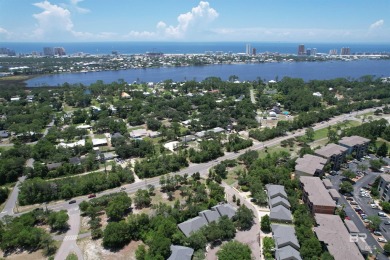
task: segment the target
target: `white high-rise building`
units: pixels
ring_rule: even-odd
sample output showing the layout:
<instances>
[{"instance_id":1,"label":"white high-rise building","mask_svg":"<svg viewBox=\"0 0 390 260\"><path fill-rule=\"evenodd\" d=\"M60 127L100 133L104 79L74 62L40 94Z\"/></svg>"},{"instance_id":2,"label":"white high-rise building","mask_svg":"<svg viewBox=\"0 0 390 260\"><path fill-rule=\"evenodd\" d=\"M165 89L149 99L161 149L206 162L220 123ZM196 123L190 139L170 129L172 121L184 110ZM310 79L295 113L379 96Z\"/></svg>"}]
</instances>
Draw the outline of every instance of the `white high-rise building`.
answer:
<instances>
[{"instance_id":1,"label":"white high-rise building","mask_svg":"<svg viewBox=\"0 0 390 260\"><path fill-rule=\"evenodd\" d=\"M251 44L246 44L246 55L250 55L248 56L252 55L252 53Z\"/></svg>"}]
</instances>

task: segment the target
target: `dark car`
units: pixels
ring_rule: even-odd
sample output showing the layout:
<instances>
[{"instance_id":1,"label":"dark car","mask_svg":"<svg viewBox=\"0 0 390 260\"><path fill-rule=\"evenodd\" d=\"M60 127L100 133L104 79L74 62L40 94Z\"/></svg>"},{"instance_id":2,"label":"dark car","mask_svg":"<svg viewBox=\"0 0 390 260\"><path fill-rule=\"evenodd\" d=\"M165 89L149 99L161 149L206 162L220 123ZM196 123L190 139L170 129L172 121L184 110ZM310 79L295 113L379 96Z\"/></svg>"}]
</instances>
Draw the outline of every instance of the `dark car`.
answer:
<instances>
[{"instance_id":1,"label":"dark car","mask_svg":"<svg viewBox=\"0 0 390 260\"><path fill-rule=\"evenodd\" d=\"M71 200L70 199L69 204L73 204L76 203L76 200Z\"/></svg>"},{"instance_id":2,"label":"dark car","mask_svg":"<svg viewBox=\"0 0 390 260\"><path fill-rule=\"evenodd\" d=\"M88 195L88 198L95 198L96 196L96 194L92 194Z\"/></svg>"},{"instance_id":3,"label":"dark car","mask_svg":"<svg viewBox=\"0 0 390 260\"><path fill-rule=\"evenodd\" d=\"M346 197L346 200L352 201L355 200L351 197Z\"/></svg>"}]
</instances>

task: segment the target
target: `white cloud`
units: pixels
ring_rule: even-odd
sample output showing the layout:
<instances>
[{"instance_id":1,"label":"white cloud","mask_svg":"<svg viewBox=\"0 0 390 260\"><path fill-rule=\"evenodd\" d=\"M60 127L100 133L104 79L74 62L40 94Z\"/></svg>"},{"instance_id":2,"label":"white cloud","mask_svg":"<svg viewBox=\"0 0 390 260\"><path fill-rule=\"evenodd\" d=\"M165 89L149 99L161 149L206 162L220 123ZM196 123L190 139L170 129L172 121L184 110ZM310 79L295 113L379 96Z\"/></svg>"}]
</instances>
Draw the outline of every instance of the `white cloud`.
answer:
<instances>
[{"instance_id":1,"label":"white cloud","mask_svg":"<svg viewBox=\"0 0 390 260\"><path fill-rule=\"evenodd\" d=\"M1 27L0 28L0 34L8 34L8 31L5 29Z\"/></svg>"},{"instance_id":2,"label":"white cloud","mask_svg":"<svg viewBox=\"0 0 390 260\"><path fill-rule=\"evenodd\" d=\"M148 38L157 36L161 38L183 38L191 31L192 33L201 31L205 29L209 23L216 19L219 15L215 9L211 8L209 2L200 1L200 3L189 12L181 14L177 17L178 24L176 26L172 25L168 25L162 21L158 22L156 26L157 32L152 32L142 31L144 32L130 31L129 36L141 38L147 37Z\"/></svg>"},{"instance_id":3,"label":"white cloud","mask_svg":"<svg viewBox=\"0 0 390 260\"><path fill-rule=\"evenodd\" d=\"M74 25L71 18L71 12L67 9L63 7L53 4L46 0L42 2L34 3L33 5L43 10L42 12L37 14L33 14L33 16L37 21L36 28L33 32L33 37L42 40L57 40L67 35L71 36L83 38L89 38L93 36L90 33L78 32L73 29ZM76 0L76 4L78 1Z\"/></svg>"},{"instance_id":4,"label":"white cloud","mask_svg":"<svg viewBox=\"0 0 390 260\"><path fill-rule=\"evenodd\" d=\"M89 9L83 8L79 6L78 7L78 3L85 1L83 0L70 0L71 5L70 8L72 8L76 10L77 12L85 14L83 13L89 13L90 11Z\"/></svg>"},{"instance_id":5,"label":"white cloud","mask_svg":"<svg viewBox=\"0 0 390 260\"><path fill-rule=\"evenodd\" d=\"M379 20L370 25L370 29L373 30L379 28L381 28L384 24L384 20L382 19L380 20Z\"/></svg>"}]
</instances>

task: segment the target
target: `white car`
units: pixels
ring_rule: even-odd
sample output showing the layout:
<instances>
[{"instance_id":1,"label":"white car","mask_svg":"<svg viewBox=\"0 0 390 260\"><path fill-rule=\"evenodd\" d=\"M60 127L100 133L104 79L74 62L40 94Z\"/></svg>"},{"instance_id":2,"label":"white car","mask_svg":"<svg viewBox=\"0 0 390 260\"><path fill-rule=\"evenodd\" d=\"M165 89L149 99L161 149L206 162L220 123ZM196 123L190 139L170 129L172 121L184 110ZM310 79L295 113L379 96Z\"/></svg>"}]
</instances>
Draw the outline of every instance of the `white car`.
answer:
<instances>
[{"instance_id":1,"label":"white car","mask_svg":"<svg viewBox=\"0 0 390 260\"><path fill-rule=\"evenodd\" d=\"M379 231L374 231L374 233L373 231L374 235L378 236L382 236L382 233Z\"/></svg>"},{"instance_id":2,"label":"white car","mask_svg":"<svg viewBox=\"0 0 390 260\"><path fill-rule=\"evenodd\" d=\"M380 237L376 240L378 240L378 242L387 243L387 240L384 238Z\"/></svg>"},{"instance_id":3,"label":"white car","mask_svg":"<svg viewBox=\"0 0 390 260\"><path fill-rule=\"evenodd\" d=\"M387 217L386 213L382 212L378 212L378 216L383 217Z\"/></svg>"},{"instance_id":4,"label":"white car","mask_svg":"<svg viewBox=\"0 0 390 260\"><path fill-rule=\"evenodd\" d=\"M378 205L376 204L371 204L371 208L376 209L378 208Z\"/></svg>"}]
</instances>

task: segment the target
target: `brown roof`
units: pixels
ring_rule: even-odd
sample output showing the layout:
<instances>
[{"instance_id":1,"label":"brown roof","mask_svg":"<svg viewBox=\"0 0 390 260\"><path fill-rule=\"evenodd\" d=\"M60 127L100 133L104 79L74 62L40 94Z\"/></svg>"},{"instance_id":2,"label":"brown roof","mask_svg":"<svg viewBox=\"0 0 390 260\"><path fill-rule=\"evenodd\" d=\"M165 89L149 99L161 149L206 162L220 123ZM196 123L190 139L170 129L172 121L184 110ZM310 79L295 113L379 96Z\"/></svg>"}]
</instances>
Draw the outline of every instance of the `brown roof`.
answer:
<instances>
[{"instance_id":1,"label":"brown roof","mask_svg":"<svg viewBox=\"0 0 390 260\"><path fill-rule=\"evenodd\" d=\"M390 182L390 174L389 174L383 173L385 174L381 174L380 176L384 181L389 182Z\"/></svg>"},{"instance_id":2,"label":"brown roof","mask_svg":"<svg viewBox=\"0 0 390 260\"><path fill-rule=\"evenodd\" d=\"M362 260L364 259L362 255L356 245L350 241L350 236L348 231L344 225L341 219L338 215L320 214L315 214L315 220L318 225L314 229L318 239L326 245L329 252L334 258L336 260Z\"/></svg>"},{"instance_id":3,"label":"brown roof","mask_svg":"<svg viewBox=\"0 0 390 260\"><path fill-rule=\"evenodd\" d=\"M296 163L295 170L314 175L315 171L318 170L323 170L324 167L327 161L327 160L321 157L308 154L307 154L302 157L303 158L297 158Z\"/></svg>"},{"instance_id":4,"label":"brown roof","mask_svg":"<svg viewBox=\"0 0 390 260\"><path fill-rule=\"evenodd\" d=\"M362 145L366 143L370 142L370 139L365 138L358 136L352 136L348 137L343 137L340 141L339 139L339 143L349 147L352 147L356 145Z\"/></svg>"},{"instance_id":5,"label":"brown roof","mask_svg":"<svg viewBox=\"0 0 390 260\"><path fill-rule=\"evenodd\" d=\"M335 207L336 205L334 201L325 187L323 183L320 178L316 177L302 176L301 178L300 176L300 181L303 185L304 190L308 193L308 196L310 201L313 205L322 206L331 206Z\"/></svg>"},{"instance_id":6,"label":"brown roof","mask_svg":"<svg viewBox=\"0 0 390 260\"><path fill-rule=\"evenodd\" d=\"M315 153L325 158L329 158L334 155L338 155L347 151L348 149L345 147L335 144L331 143L319 149L315 150Z\"/></svg>"}]
</instances>

